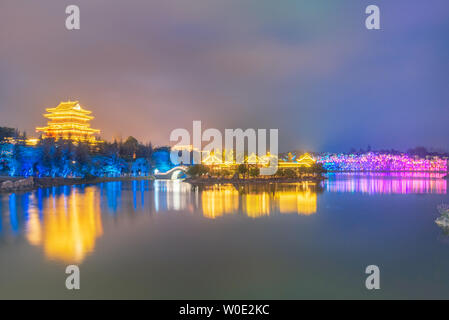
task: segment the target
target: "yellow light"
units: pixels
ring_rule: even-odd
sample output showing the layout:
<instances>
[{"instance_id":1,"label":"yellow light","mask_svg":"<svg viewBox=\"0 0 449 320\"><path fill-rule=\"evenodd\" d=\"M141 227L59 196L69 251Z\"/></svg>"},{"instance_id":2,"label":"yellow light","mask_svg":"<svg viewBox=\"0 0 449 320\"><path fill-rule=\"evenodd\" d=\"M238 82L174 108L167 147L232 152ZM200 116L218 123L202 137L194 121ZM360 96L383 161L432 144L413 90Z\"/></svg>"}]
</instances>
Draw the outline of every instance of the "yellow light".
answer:
<instances>
[{"instance_id":1,"label":"yellow light","mask_svg":"<svg viewBox=\"0 0 449 320\"><path fill-rule=\"evenodd\" d=\"M172 147L172 150L183 151L187 151L191 152L194 151L198 151L198 149L193 147L193 145L177 145Z\"/></svg>"},{"instance_id":2,"label":"yellow light","mask_svg":"<svg viewBox=\"0 0 449 320\"><path fill-rule=\"evenodd\" d=\"M208 190L204 190L201 195L202 199L202 203L203 215L208 218L214 219L221 216L225 214L233 214L237 212L239 207L239 195L237 190L231 185L223 185L214 187Z\"/></svg>"},{"instance_id":3,"label":"yellow light","mask_svg":"<svg viewBox=\"0 0 449 320\"><path fill-rule=\"evenodd\" d=\"M43 247L44 252L47 258L68 263L80 263L85 259L86 255L90 253L94 250L96 239L102 235L103 231L100 210L100 205L96 189L87 189L84 194L78 194L75 190L68 196L58 196L55 198L46 200L43 205L48 212L44 217L42 223L39 219L39 215L36 208L30 210L30 218L27 224L27 233L26 237L30 244Z\"/></svg>"},{"instance_id":4,"label":"yellow light","mask_svg":"<svg viewBox=\"0 0 449 320\"><path fill-rule=\"evenodd\" d=\"M61 138L66 139L70 139L76 141L88 142L94 144L100 142L95 139L94 134L100 133L100 130L90 128L89 121L95 118L90 116L91 112L82 108L77 101L69 101L67 102L62 102L55 108L48 108L45 110L49 113L43 116L49 119L47 126L43 127L37 127L35 131L43 133L43 138L47 138L51 137L57 139Z\"/></svg>"},{"instance_id":5,"label":"yellow light","mask_svg":"<svg viewBox=\"0 0 449 320\"><path fill-rule=\"evenodd\" d=\"M26 140L26 145L31 146L36 146L38 144L39 140L40 139L35 138L31 138Z\"/></svg>"},{"instance_id":6,"label":"yellow light","mask_svg":"<svg viewBox=\"0 0 449 320\"><path fill-rule=\"evenodd\" d=\"M202 160L202 163L206 165L214 165L221 164L224 162L220 158L216 156L214 151L211 151L206 157L206 158Z\"/></svg>"},{"instance_id":7,"label":"yellow light","mask_svg":"<svg viewBox=\"0 0 449 320\"><path fill-rule=\"evenodd\" d=\"M244 195L243 200L246 205L245 210L248 217L256 218L264 216L268 216L270 213L270 198L268 193L264 192L262 193L248 194Z\"/></svg>"},{"instance_id":8,"label":"yellow light","mask_svg":"<svg viewBox=\"0 0 449 320\"><path fill-rule=\"evenodd\" d=\"M308 190L298 190L295 192L281 192L278 194L279 206L279 211L282 213L294 213L308 215L316 213L317 209L317 194Z\"/></svg>"},{"instance_id":9,"label":"yellow light","mask_svg":"<svg viewBox=\"0 0 449 320\"><path fill-rule=\"evenodd\" d=\"M225 184L208 188L202 191L201 196L202 210L204 217L215 219L227 215L236 214L240 211L248 217L253 218L269 217L272 213L310 215L317 213L317 193L312 189L315 185L304 183L305 184L288 185L277 188L275 192L261 189L260 186L239 191L231 184Z\"/></svg>"},{"instance_id":10,"label":"yellow light","mask_svg":"<svg viewBox=\"0 0 449 320\"><path fill-rule=\"evenodd\" d=\"M297 160L298 164L301 165L308 167L311 167L315 162L315 160L307 153L305 153L305 154L301 156L301 158Z\"/></svg>"},{"instance_id":11,"label":"yellow light","mask_svg":"<svg viewBox=\"0 0 449 320\"><path fill-rule=\"evenodd\" d=\"M279 161L278 166L281 168L292 168L307 167L311 167L314 163L315 165L315 160L307 153L303 154L297 161L293 161L292 158L293 154L289 153L287 161Z\"/></svg>"},{"instance_id":12,"label":"yellow light","mask_svg":"<svg viewBox=\"0 0 449 320\"><path fill-rule=\"evenodd\" d=\"M261 167L265 167L270 165L273 161L277 162L280 168L294 168L307 167L311 167L317 162L307 153L303 154L298 160L294 161L293 158L293 154L290 153L287 160L281 161L277 161L277 157L275 155L271 155L268 151L268 153L260 157L254 153L253 153L246 157L246 163L251 164L255 164ZM218 151L210 151L202 160L202 164L209 166L215 166L219 168L228 168L232 166L238 165L233 158L232 151L228 152L229 151L224 150L221 156L217 156Z\"/></svg>"}]
</instances>

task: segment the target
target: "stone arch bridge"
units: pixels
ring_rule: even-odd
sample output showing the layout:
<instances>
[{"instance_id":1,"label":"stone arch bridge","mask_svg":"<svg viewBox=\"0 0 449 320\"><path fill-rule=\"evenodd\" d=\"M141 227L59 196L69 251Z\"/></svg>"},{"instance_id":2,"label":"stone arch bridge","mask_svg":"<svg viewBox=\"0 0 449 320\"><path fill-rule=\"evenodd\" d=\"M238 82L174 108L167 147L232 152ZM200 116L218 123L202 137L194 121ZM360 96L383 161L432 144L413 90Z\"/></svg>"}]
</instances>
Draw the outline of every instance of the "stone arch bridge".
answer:
<instances>
[{"instance_id":1,"label":"stone arch bridge","mask_svg":"<svg viewBox=\"0 0 449 320\"><path fill-rule=\"evenodd\" d=\"M181 165L176 167L175 167L167 171L162 173L162 172L155 173L154 175L156 179L175 180L179 179L179 177L183 174L187 174L188 167L186 166Z\"/></svg>"}]
</instances>

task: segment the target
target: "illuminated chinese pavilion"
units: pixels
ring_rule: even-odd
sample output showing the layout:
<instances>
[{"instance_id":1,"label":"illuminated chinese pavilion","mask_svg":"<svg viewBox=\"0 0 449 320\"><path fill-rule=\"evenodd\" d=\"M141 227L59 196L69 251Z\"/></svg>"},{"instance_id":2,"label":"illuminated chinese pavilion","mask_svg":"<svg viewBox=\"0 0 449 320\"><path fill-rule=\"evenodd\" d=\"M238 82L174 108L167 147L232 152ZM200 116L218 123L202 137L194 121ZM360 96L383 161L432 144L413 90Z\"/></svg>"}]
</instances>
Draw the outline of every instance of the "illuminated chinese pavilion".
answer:
<instances>
[{"instance_id":1,"label":"illuminated chinese pavilion","mask_svg":"<svg viewBox=\"0 0 449 320\"><path fill-rule=\"evenodd\" d=\"M90 143L94 144L98 142L94 135L100 132L100 130L90 128L89 121L95 118L90 115L91 111L86 110L81 107L78 101L69 101L65 102L61 102L56 108L46 108L47 113L43 116L49 119L47 127L37 127L35 131L43 133L43 138L47 138L51 137L57 139L61 138Z\"/></svg>"},{"instance_id":2,"label":"illuminated chinese pavilion","mask_svg":"<svg viewBox=\"0 0 449 320\"><path fill-rule=\"evenodd\" d=\"M282 159L279 162L279 167L284 168L291 168L308 167L312 167L315 163L316 161L307 153L303 154L300 158L295 161L292 153L289 153L286 160Z\"/></svg>"}]
</instances>

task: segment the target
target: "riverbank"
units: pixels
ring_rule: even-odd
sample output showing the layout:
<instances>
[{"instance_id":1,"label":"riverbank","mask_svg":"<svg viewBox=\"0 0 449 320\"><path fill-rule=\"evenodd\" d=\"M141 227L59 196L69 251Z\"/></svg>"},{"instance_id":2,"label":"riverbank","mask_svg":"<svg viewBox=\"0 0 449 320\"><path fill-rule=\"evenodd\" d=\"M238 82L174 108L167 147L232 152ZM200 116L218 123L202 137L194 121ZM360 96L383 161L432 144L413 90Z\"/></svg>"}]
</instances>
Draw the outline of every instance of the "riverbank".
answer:
<instances>
[{"instance_id":1,"label":"riverbank","mask_svg":"<svg viewBox=\"0 0 449 320\"><path fill-rule=\"evenodd\" d=\"M22 191L29 191L41 188L45 188L61 186L67 186L83 184L93 184L105 182L122 181L149 180L153 180L154 176L147 176L145 177L106 177L84 178L52 178L48 177L38 178L31 177L27 178L19 177L0 177L0 193L6 193Z\"/></svg>"},{"instance_id":2,"label":"riverbank","mask_svg":"<svg viewBox=\"0 0 449 320\"><path fill-rule=\"evenodd\" d=\"M311 182L318 183L328 178L322 176L314 177L310 177L294 178L278 177L256 178L241 179L239 178L216 178L212 177L202 178L186 178L184 181L194 186L205 186L219 184L232 184L236 185L253 184L281 183L290 183L307 182Z\"/></svg>"}]
</instances>

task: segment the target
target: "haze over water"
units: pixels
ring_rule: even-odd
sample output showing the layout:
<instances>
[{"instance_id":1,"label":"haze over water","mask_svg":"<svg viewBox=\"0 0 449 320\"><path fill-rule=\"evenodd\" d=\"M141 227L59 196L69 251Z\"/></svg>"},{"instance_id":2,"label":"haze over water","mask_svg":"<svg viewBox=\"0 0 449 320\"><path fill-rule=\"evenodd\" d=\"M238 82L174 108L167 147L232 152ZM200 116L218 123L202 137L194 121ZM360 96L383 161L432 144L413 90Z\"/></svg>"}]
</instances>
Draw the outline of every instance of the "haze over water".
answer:
<instances>
[{"instance_id":1,"label":"haze over water","mask_svg":"<svg viewBox=\"0 0 449 320\"><path fill-rule=\"evenodd\" d=\"M318 185L308 183L235 186L226 185L195 189L181 181L154 181L112 182L95 185L41 189L32 192L0 195L0 298L159 298L204 299L227 298L249 299L274 298L449 298L449 237L433 222L438 215L436 205L448 201L447 182L438 174L372 174L328 174L329 179ZM65 267L70 264L80 265L81 274L81 291L68 291L65 287ZM379 265L381 272L381 291L365 290L365 267L371 264Z\"/></svg>"}]
</instances>

